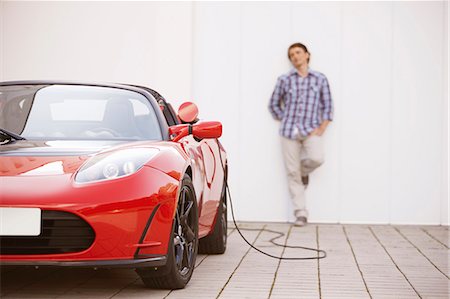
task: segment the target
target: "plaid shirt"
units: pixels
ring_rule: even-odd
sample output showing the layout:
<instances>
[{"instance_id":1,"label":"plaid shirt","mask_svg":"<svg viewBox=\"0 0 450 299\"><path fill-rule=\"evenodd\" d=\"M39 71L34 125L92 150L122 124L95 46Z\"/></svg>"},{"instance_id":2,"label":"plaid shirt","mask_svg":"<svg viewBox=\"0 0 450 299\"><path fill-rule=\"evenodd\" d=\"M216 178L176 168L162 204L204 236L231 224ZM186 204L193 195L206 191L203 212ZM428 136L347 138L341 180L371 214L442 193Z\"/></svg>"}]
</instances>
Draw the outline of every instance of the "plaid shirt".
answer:
<instances>
[{"instance_id":1,"label":"plaid shirt","mask_svg":"<svg viewBox=\"0 0 450 299\"><path fill-rule=\"evenodd\" d=\"M333 105L328 81L324 74L309 69L307 77L304 78L300 76L294 67L290 72L279 77L271 98L269 105L269 109L273 117L277 120L281 120L280 135L294 140L298 135L307 136L325 120L332 120L333 116Z\"/></svg>"}]
</instances>

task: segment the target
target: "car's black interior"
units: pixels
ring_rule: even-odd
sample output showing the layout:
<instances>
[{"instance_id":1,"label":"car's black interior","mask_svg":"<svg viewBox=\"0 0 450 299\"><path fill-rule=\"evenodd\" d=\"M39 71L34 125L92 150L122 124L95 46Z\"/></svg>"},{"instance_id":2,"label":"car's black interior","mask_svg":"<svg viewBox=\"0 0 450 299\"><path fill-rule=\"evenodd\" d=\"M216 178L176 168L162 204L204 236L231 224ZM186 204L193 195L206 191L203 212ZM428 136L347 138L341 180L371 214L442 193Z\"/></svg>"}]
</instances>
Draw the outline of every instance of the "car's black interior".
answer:
<instances>
[{"instance_id":1,"label":"car's black interior","mask_svg":"<svg viewBox=\"0 0 450 299\"><path fill-rule=\"evenodd\" d=\"M176 114L171 104L167 102L163 96L154 90L144 86L132 85L129 86L137 87L141 88L149 92L156 100L161 108L163 114L167 122L168 126L171 126L176 125L181 123Z\"/></svg>"}]
</instances>

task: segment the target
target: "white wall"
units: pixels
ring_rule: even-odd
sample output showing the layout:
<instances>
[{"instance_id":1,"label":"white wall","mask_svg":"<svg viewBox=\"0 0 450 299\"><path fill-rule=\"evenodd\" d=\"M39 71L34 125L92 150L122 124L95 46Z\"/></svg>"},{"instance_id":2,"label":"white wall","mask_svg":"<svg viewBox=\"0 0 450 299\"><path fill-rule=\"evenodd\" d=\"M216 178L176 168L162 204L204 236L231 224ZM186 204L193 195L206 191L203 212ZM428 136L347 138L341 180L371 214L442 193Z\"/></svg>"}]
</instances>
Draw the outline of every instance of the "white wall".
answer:
<instances>
[{"instance_id":1,"label":"white wall","mask_svg":"<svg viewBox=\"0 0 450 299\"><path fill-rule=\"evenodd\" d=\"M155 88L177 105L184 100L194 100L199 104L202 119L220 119L224 125L223 142L228 150L230 163L230 182L237 215L240 220L285 221L292 218L278 136L278 124L269 115L267 105L277 77L290 68L285 51L292 42L300 41L308 45L311 53L311 67L325 73L329 77L335 104L335 120L326 132L326 163L312 175L307 193L311 221L357 223L387 223L448 224L448 6L443 2L263 2L132 3L106 2L89 3L50 2L3 2L0 56L0 79L67 79L124 82L144 84Z\"/></svg>"},{"instance_id":2,"label":"white wall","mask_svg":"<svg viewBox=\"0 0 450 299\"><path fill-rule=\"evenodd\" d=\"M192 22L191 3L175 3L141 2L137 3L115 2L40 2L2 2L4 12L2 18L4 38L1 47L4 54L1 66L5 80L20 79L57 79L82 80L142 84L152 86L172 98L181 98L191 95L192 59Z\"/></svg>"}]
</instances>

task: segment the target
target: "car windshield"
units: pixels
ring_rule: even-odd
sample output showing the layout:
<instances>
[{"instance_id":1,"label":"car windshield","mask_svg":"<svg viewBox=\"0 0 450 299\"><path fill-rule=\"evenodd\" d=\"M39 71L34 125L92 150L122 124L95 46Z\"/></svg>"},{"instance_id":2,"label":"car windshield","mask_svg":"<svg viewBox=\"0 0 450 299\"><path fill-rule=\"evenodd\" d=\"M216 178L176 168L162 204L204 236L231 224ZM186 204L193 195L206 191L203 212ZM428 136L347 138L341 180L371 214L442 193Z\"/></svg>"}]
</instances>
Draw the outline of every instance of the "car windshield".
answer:
<instances>
[{"instance_id":1,"label":"car windshield","mask_svg":"<svg viewBox=\"0 0 450 299\"><path fill-rule=\"evenodd\" d=\"M62 140L66 139L105 140L115 139L120 140L162 140L160 127L154 110L148 99L144 96L136 92L119 88L76 85L10 85L8 86L0 86L0 128L19 135L27 139Z\"/></svg>"}]
</instances>

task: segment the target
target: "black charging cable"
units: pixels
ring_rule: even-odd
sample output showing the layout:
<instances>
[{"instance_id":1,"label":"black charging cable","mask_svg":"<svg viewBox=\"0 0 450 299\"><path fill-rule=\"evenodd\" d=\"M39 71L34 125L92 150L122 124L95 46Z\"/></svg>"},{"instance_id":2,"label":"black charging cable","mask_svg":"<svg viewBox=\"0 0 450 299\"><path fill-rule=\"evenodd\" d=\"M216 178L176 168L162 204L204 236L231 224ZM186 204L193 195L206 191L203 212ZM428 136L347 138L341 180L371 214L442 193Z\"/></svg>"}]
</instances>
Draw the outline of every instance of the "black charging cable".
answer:
<instances>
[{"instance_id":1,"label":"black charging cable","mask_svg":"<svg viewBox=\"0 0 450 299\"><path fill-rule=\"evenodd\" d=\"M262 254L275 259L282 260L312 260L325 258L327 256L326 251L319 249L301 246L294 246L277 243L276 244L275 240L285 236L285 233L273 230L265 229L259 229L239 228L236 222L234 212L233 204L230 191L228 184L228 177L223 161L221 153L221 147L219 143L218 139L216 139L219 150L219 155L221 163L225 176L226 191L228 195L229 200L231 209L232 219L235 227L239 234L242 238L249 246ZM263 251L256 247L247 240L242 233L241 230L252 231L263 231L273 233L278 235L268 241L276 246L286 248L301 249L310 251L317 252L318 255L313 257L286 257L276 256L269 253Z\"/></svg>"}]
</instances>

